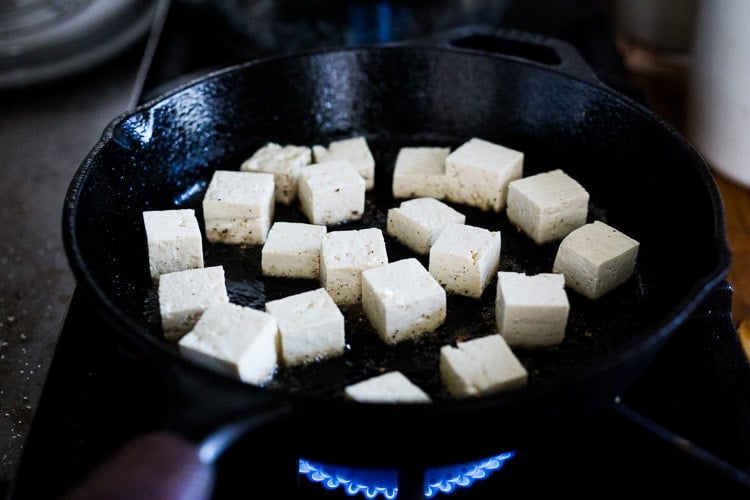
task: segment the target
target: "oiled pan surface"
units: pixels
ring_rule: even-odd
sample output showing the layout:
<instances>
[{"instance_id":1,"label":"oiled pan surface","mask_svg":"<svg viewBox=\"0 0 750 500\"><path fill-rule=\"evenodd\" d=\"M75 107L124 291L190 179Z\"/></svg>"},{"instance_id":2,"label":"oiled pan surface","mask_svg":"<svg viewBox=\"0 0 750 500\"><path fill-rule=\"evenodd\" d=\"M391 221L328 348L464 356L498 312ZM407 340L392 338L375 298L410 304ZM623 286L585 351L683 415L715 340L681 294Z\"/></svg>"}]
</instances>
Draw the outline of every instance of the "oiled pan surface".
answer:
<instances>
[{"instance_id":1,"label":"oiled pan surface","mask_svg":"<svg viewBox=\"0 0 750 500\"><path fill-rule=\"evenodd\" d=\"M238 170L240 163L267 142L312 146L355 135L365 135L376 160L376 188L368 194L365 216L361 220L329 227L329 231L368 227L385 228L387 210L401 203L391 195L392 171L398 149L405 146L455 147L475 136L524 151L524 176L560 168L580 182L590 193L589 220L602 220L641 242L635 274L627 283L595 302L568 289L571 308L565 340L558 347L515 351L529 372L529 387L564 381L650 349L668 336L726 271L728 260L721 208L715 186L701 159L680 136L643 108L609 90L518 60L462 50L386 47L295 55L237 67L186 87L116 120L86 160L70 186L63 222L66 247L79 283L126 336L154 338L149 348L177 351L161 339L156 291L149 278L147 250L141 215L144 210L194 207L202 227L201 199L214 169ZM491 281L481 300L449 295L447 321L432 334L394 346L384 345L357 306L345 308L347 349L343 357L277 373L268 389L325 397L341 397L343 386L387 370L399 369L438 400L444 397L437 370L439 346L495 332L494 304L496 280ZM266 301L321 286L317 281L262 277L260 270L260 248L205 243L205 265L224 265L231 301L261 309ZM501 270L533 273L550 272L558 243L539 246L511 225L504 213L484 212L467 206L452 205L467 216L466 223L502 232ZM306 221L296 205L277 205L275 220ZM417 256L386 234L389 261Z\"/></svg>"}]
</instances>

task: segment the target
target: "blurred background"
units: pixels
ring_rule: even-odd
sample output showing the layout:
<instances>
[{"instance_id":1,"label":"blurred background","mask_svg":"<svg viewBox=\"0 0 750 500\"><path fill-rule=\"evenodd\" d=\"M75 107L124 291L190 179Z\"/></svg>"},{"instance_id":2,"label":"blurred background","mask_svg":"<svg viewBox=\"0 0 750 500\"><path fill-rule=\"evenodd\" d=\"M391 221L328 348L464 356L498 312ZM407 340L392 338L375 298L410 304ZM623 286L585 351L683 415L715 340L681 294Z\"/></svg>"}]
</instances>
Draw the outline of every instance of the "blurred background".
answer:
<instances>
[{"instance_id":1,"label":"blurred background","mask_svg":"<svg viewBox=\"0 0 750 500\"><path fill-rule=\"evenodd\" d=\"M349 1L129 0L15 0L0 2L0 497L4 497L21 455L75 287L63 248L61 233L62 206L68 182L107 124L118 114L180 82L215 68L260 56L315 47L353 45L414 39L463 25L480 24L526 29L571 41L605 83L645 103L694 143L713 168L724 200L735 260L729 279L735 288L732 307L740 335L748 326L741 321L750 315L750 193L750 151L742 134L750 125L750 63L737 46L748 47L750 28L750 2L725 0L457 1Z\"/></svg>"}]
</instances>

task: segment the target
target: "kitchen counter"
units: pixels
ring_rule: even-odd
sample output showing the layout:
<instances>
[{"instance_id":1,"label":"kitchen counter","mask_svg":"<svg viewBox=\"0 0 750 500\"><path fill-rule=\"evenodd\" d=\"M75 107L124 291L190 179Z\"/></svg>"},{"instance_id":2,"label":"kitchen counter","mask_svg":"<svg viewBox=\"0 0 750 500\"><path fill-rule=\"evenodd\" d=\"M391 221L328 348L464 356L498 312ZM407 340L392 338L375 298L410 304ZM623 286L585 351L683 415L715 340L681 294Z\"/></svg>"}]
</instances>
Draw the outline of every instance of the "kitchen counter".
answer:
<instances>
[{"instance_id":1,"label":"kitchen counter","mask_svg":"<svg viewBox=\"0 0 750 500\"><path fill-rule=\"evenodd\" d=\"M51 84L16 90L0 91L0 262L0 410L0 499L4 497L20 456L57 342L74 287L74 280L64 252L61 233L62 206L67 187L81 161L99 138L106 124L127 108L144 48L139 45L93 71Z\"/></svg>"},{"instance_id":2,"label":"kitchen counter","mask_svg":"<svg viewBox=\"0 0 750 500\"><path fill-rule=\"evenodd\" d=\"M733 260L728 279L734 290L732 305L732 311L745 352L750 359L750 189L739 185L717 175L717 182L722 195L725 207L727 222L727 230L733 255Z\"/></svg>"}]
</instances>

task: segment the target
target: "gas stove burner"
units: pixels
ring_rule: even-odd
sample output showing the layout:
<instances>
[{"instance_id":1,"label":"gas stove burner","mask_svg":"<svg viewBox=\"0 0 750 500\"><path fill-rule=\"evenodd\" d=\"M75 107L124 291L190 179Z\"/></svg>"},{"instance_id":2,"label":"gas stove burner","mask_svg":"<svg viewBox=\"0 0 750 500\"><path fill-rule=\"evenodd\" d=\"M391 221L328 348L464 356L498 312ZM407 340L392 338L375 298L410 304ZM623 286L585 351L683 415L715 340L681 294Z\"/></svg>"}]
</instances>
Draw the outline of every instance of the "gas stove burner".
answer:
<instances>
[{"instance_id":1,"label":"gas stove burner","mask_svg":"<svg viewBox=\"0 0 750 500\"><path fill-rule=\"evenodd\" d=\"M499 22L511 2L507 0L442 0L420 1L396 0L323 0L304 2L289 0L269 1L217 0L212 3L220 23L226 27L219 34L224 44L232 50L249 57L265 54L303 50L313 47L323 47L393 42L420 38L468 24L486 24Z\"/></svg>"},{"instance_id":2,"label":"gas stove burner","mask_svg":"<svg viewBox=\"0 0 750 500\"><path fill-rule=\"evenodd\" d=\"M299 473L313 483L317 483L329 490L342 489L349 497L361 494L368 499L374 499L380 497L390 500L397 498L398 492L398 473L396 469L362 469L319 463L304 459L299 459Z\"/></svg>"},{"instance_id":3,"label":"gas stove burner","mask_svg":"<svg viewBox=\"0 0 750 500\"><path fill-rule=\"evenodd\" d=\"M158 2L143 0L16 0L0 3L0 88L17 88L78 73L110 58L145 36L149 31Z\"/></svg>"},{"instance_id":4,"label":"gas stove burner","mask_svg":"<svg viewBox=\"0 0 750 500\"><path fill-rule=\"evenodd\" d=\"M399 492L399 469L375 469L357 468L319 463L305 459L299 459L299 473L310 481L321 485L328 490L340 489L348 496L362 495L369 500L381 497L387 500L397 499ZM423 497L427 499L435 497L439 494L448 495L458 491L462 488L468 488L477 482L488 478L495 472L501 469L506 462L515 456L515 452L510 451L479 460L458 464L428 468L424 468L422 492Z\"/></svg>"},{"instance_id":5,"label":"gas stove burner","mask_svg":"<svg viewBox=\"0 0 750 500\"><path fill-rule=\"evenodd\" d=\"M501 469L506 462L515 456L515 452L509 451L480 460L451 466L447 466L425 469L425 486L424 493L426 498L434 498L438 493L449 494L460 488L470 487L477 481L486 479L495 472Z\"/></svg>"}]
</instances>

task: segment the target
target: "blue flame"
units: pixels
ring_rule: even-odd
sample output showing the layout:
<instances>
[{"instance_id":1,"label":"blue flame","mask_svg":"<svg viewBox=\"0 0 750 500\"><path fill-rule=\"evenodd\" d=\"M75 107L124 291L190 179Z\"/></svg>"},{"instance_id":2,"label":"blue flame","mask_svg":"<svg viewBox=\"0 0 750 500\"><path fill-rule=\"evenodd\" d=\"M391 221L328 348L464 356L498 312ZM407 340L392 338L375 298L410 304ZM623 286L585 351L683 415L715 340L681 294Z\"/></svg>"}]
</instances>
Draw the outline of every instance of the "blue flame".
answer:
<instances>
[{"instance_id":1,"label":"blue flame","mask_svg":"<svg viewBox=\"0 0 750 500\"><path fill-rule=\"evenodd\" d=\"M206 181L200 181L188 186L180 193L174 198L173 202L175 206L180 207L184 205L192 198L199 193L204 189L206 185Z\"/></svg>"},{"instance_id":2,"label":"blue flame","mask_svg":"<svg viewBox=\"0 0 750 500\"><path fill-rule=\"evenodd\" d=\"M486 479L497 470L501 469L505 462L513 457L516 453L512 452L507 452L481 460L458 465L426 469L425 474L425 484L424 493L426 498L432 498L440 492L447 494L454 492L458 487L469 487L477 481Z\"/></svg>"},{"instance_id":3,"label":"blue flame","mask_svg":"<svg viewBox=\"0 0 750 500\"><path fill-rule=\"evenodd\" d=\"M398 469L362 469L319 463L299 458L299 473L312 482L317 483L330 490L342 488L347 495L354 496L360 493L368 499L374 499L381 495L388 500L398 498ZM461 487L469 487L476 482L487 478L502 467L516 453L511 451L476 461L457 465L429 468L425 470L424 493L426 498L433 498L439 493L449 494Z\"/></svg>"},{"instance_id":4,"label":"blue flame","mask_svg":"<svg viewBox=\"0 0 750 500\"><path fill-rule=\"evenodd\" d=\"M389 2L385 1L382 1L377 4L377 10L378 42L383 43L391 41L392 38L391 29L392 14Z\"/></svg>"},{"instance_id":5,"label":"blue flame","mask_svg":"<svg viewBox=\"0 0 750 500\"><path fill-rule=\"evenodd\" d=\"M361 45L374 42L380 43L384 43L393 41L393 27L394 13L388 0L381 0L372 5L368 4L362 5L356 2L349 6L349 25L348 41L355 45Z\"/></svg>"},{"instance_id":6,"label":"blue flame","mask_svg":"<svg viewBox=\"0 0 750 500\"><path fill-rule=\"evenodd\" d=\"M322 464L303 459L299 459L299 473L307 477L310 481L322 484L325 488L332 490L341 487L351 497L361 492L367 499L373 499L381 495L388 500L396 499L398 490L398 474L396 469L362 469Z\"/></svg>"}]
</instances>

